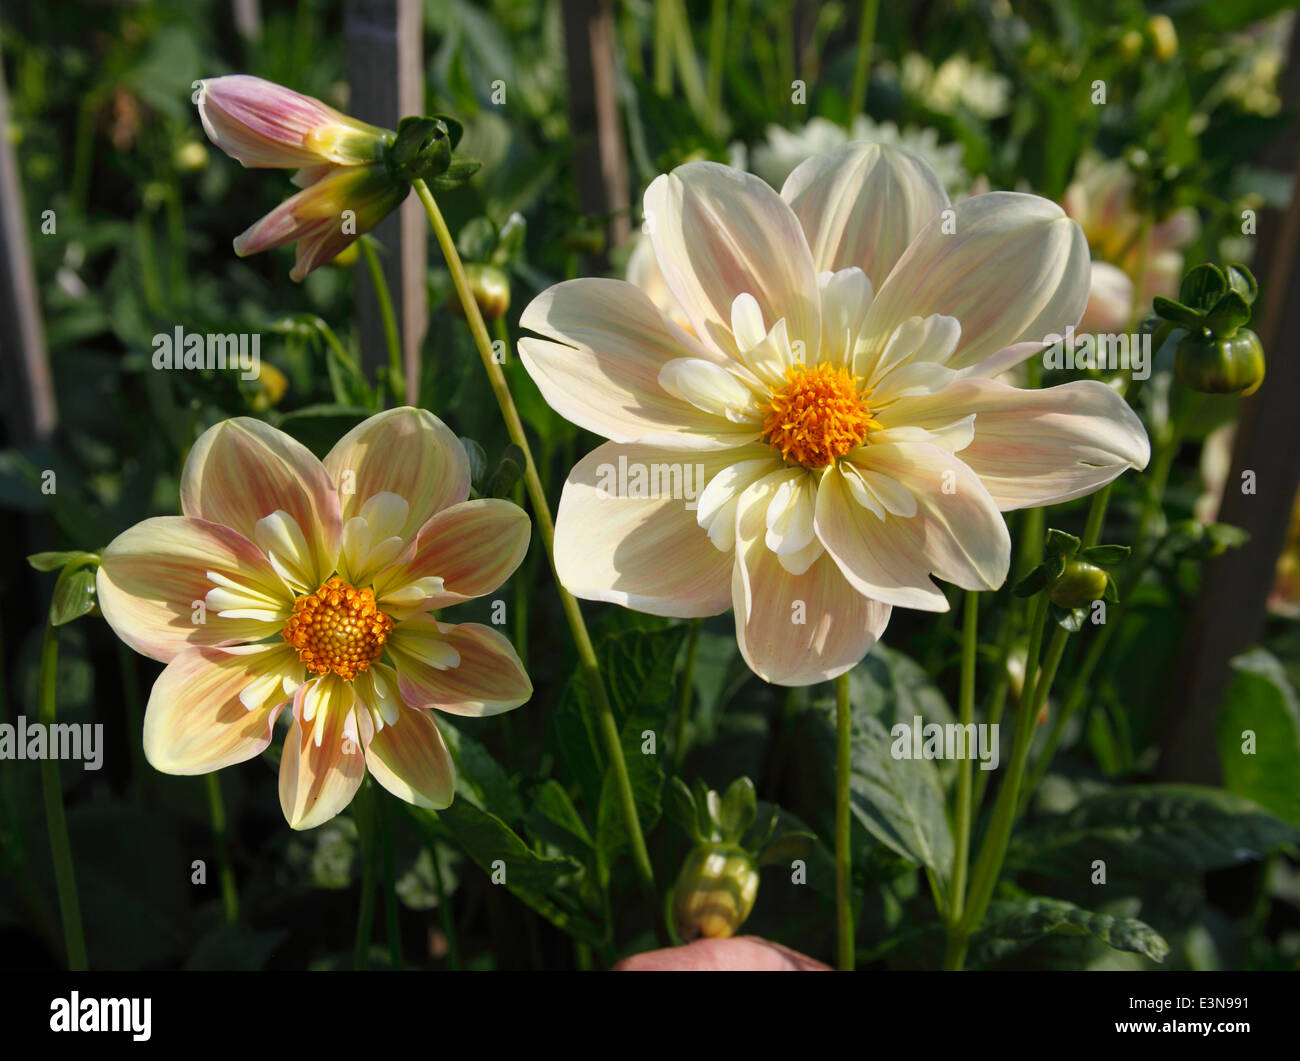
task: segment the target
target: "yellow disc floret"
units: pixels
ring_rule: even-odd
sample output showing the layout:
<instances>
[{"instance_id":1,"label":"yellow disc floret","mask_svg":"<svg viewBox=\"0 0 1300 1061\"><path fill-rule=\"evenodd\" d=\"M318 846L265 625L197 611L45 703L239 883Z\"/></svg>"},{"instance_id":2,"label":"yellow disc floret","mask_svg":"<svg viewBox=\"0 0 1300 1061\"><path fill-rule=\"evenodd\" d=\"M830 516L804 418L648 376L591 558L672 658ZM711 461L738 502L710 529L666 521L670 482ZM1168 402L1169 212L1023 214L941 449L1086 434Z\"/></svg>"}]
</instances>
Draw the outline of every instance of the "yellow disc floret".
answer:
<instances>
[{"instance_id":1,"label":"yellow disc floret","mask_svg":"<svg viewBox=\"0 0 1300 1061\"><path fill-rule=\"evenodd\" d=\"M881 426L872 417L864 395L859 390L859 377L851 376L846 368L823 363L810 367L799 363L787 369L785 384L772 390L764 411L763 438L786 459L810 468L824 467L863 443L869 430Z\"/></svg>"},{"instance_id":2,"label":"yellow disc floret","mask_svg":"<svg viewBox=\"0 0 1300 1061\"><path fill-rule=\"evenodd\" d=\"M378 609L371 589L356 589L335 576L326 581L318 590L295 601L293 611L282 632L285 641L298 651L300 658L309 670L321 674L333 672L346 680L352 680L380 657L394 621Z\"/></svg>"}]
</instances>

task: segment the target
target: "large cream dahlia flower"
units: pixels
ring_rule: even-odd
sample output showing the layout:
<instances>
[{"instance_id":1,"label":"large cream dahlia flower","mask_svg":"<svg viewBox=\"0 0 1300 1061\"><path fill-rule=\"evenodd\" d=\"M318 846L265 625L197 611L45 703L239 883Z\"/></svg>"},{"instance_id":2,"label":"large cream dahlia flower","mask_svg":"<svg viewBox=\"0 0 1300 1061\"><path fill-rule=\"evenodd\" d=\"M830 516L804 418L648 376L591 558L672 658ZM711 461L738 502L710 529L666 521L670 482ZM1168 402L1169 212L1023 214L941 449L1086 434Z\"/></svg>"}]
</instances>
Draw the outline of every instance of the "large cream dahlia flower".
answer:
<instances>
[{"instance_id":1,"label":"large cream dahlia flower","mask_svg":"<svg viewBox=\"0 0 1300 1061\"><path fill-rule=\"evenodd\" d=\"M949 606L930 575L969 589L994 589L1007 577L1011 541L1001 511L1077 498L1146 463L1150 446L1138 419L1110 387L1087 380L1039 391L1018 390L991 378L1042 349L1046 336L1078 321L1088 298L1090 262L1084 233L1055 204L1032 195L998 192L950 204L941 182L919 158L883 145L852 143L809 159L791 174L779 195L758 178L714 163L690 163L654 180L644 196L647 225L660 271L677 307L666 310L629 282L596 278L566 281L537 296L522 316L522 326L545 337L520 339L521 359L551 405L568 419L611 440L581 461L568 476L558 512L555 557L561 580L575 595L674 617L708 616L734 606L738 645L751 668L767 681L796 686L829 679L851 668L881 635L893 605L939 611Z\"/></svg>"},{"instance_id":2,"label":"large cream dahlia flower","mask_svg":"<svg viewBox=\"0 0 1300 1061\"><path fill-rule=\"evenodd\" d=\"M317 826L347 807L368 769L376 781L407 802L438 810L453 801L454 766L429 707L461 715L486 716L517 707L531 696L531 684L509 641L486 625L440 623L430 612L492 592L513 573L527 549L530 527L524 511L500 499L469 500L469 462L456 436L431 413L404 407L372 416L343 437L322 462L294 439L254 418L221 421L198 438L184 466L181 484L182 516L149 518L118 536L103 553L97 588L102 613L119 637L138 651L167 664L150 695L144 723L144 753L153 767L170 774L201 774L252 758L268 747L278 713L291 702L291 721L280 763L279 790L284 815L295 830Z\"/></svg>"}]
</instances>

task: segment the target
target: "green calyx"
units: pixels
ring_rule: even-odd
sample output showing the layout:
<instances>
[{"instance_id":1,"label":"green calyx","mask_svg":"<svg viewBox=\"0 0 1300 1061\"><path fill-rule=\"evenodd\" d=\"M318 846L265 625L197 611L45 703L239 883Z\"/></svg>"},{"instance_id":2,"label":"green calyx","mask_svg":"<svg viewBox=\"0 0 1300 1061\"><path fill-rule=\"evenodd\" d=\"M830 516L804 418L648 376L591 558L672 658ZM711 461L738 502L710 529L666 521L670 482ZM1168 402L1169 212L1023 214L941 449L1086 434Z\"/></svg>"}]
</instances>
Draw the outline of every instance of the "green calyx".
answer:
<instances>
[{"instance_id":1,"label":"green calyx","mask_svg":"<svg viewBox=\"0 0 1300 1061\"><path fill-rule=\"evenodd\" d=\"M478 161L455 153L463 133L463 127L457 120L446 115L405 117L399 124L395 138L387 149L385 159L394 180L408 183L424 179L434 190L447 190L465 182L482 165Z\"/></svg>"},{"instance_id":2,"label":"green calyx","mask_svg":"<svg viewBox=\"0 0 1300 1061\"><path fill-rule=\"evenodd\" d=\"M1230 265L1223 269L1211 262L1192 268L1183 278L1178 301L1158 296L1152 301L1155 311L1162 319L1186 331L1176 347L1175 374L1189 388L1206 393L1252 393L1262 382L1265 369L1264 353L1257 335L1248 328L1259 286L1249 270L1243 265Z\"/></svg>"},{"instance_id":3,"label":"green calyx","mask_svg":"<svg viewBox=\"0 0 1300 1061\"><path fill-rule=\"evenodd\" d=\"M1087 610L1095 601L1118 602L1118 595L1114 578L1105 568L1122 561L1129 555L1130 548L1118 545L1099 545L1083 548L1080 539L1063 531L1051 528L1046 537L1043 561L1026 575L1012 590L1016 596L1027 597L1046 591L1050 604L1049 613L1053 621L1068 630L1077 631L1086 617Z\"/></svg>"}]
</instances>

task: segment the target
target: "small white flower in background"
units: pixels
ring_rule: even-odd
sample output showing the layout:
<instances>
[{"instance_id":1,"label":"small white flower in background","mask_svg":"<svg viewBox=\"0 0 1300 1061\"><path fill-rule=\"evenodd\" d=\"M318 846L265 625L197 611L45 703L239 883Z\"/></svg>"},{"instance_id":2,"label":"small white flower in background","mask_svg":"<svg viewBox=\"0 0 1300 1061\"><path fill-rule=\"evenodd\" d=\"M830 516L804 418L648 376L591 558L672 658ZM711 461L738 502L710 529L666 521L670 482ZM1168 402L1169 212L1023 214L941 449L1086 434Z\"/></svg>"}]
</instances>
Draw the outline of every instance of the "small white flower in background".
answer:
<instances>
[{"instance_id":1,"label":"small white flower in background","mask_svg":"<svg viewBox=\"0 0 1300 1061\"><path fill-rule=\"evenodd\" d=\"M931 167L904 150L854 142L806 160L777 192L756 177L713 162L691 162L652 182L644 203L658 274L674 305L664 308L631 282L596 278L568 280L538 295L522 314L521 360L550 405L573 423L611 439L577 464L566 481L556 522L555 559L559 578L574 595L667 616L702 617L734 608L738 645L749 667L769 682L800 686L834 678L858 662L881 635L893 605L943 612L949 605L931 575L968 589L996 589L1009 572L1010 540L1001 512L1085 496L1149 458L1149 443L1139 419L1112 388L1089 380L1037 391L1018 390L992 378L1042 350L1045 336L1078 322L1088 299L1091 265L1083 232L1054 202L1021 193L993 192L952 203ZM609 468L639 469L662 477L689 467L707 482L692 505L665 489L609 491Z\"/></svg>"},{"instance_id":2,"label":"small white flower in background","mask_svg":"<svg viewBox=\"0 0 1300 1061\"><path fill-rule=\"evenodd\" d=\"M972 61L961 52L944 60L937 68L922 54L914 52L904 56L899 73L900 84L906 94L917 99L930 109L938 113L951 114L961 105L979 118L991 120L1006 114L1009 108L1010 84L1008 79Z\"/></svg>"}]
</instances>

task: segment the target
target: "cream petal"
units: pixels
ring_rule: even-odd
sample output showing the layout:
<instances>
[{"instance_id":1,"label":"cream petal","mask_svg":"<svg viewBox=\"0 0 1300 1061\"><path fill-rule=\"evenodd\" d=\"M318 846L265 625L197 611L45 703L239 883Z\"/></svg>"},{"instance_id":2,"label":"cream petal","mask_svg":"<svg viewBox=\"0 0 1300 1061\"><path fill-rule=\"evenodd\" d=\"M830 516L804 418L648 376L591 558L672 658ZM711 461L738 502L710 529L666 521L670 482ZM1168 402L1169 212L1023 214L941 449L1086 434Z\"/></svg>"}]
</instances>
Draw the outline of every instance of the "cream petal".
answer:
<instances>
[{"instance_id":1,"label":"cream petal","mask_svg":"<svg viewBox=\"0 0 1300 1061\"><path fill-rule=\"evenodd\" d=\"M204 432L193 446L182 471L180 492L183 514L228 526L255 541L258 521L280 509L302 528L310 551L313 585L318 586L334 571L342 529L337 493L320 461L298 441L260 421L243 416L223 421Z\"/></svg>"},{"instance_id":2,"label":"cream petal","mask_svg":"<svg viewBox=\"0 0 1300 1061\"><path fill-rule=\"evenodd\" d=\"M765 515L766 534L765 545L779 555L798 554L807 550L814 540L813 518L817 490L815 477L803 468L785 470L773 479L777 484ZM807 558L807 564L816 559L814 555Z\"/></svg>"},{"instance_id":3,"label":"cream petal","mask_svg":"<svg viewBox=\"0 0 1300 1061\"><path fill-rule=\"evenodd\" d=\"M787 179L780 194L790 204L804 230L818 271L859 267L878 289L915 237L950 204L943 184L926 162L904 150L876 143L852 142L811 157L798 166Z\"/></svg>"},{"instance_id":4,"label":"cream petal","mask_svg":"<svg viewBox=\"0 0 1300 1061\"><path fill-rule=\"evenodd\" d=\"M437 724L429 712L400 705L398 719L375 733L365 750L366 764L373 779L394 795L412 805L438 811L451 805L454 797L455 767Z\"/></svg>"},{"instance_id":5,"label":"cream petal","mask_svg":"<svg viewBox=\"0 0 1300 1061\"><path fill-rule=\"evenodd\" d=\"M272 566L285 582L300 592L310 592L319 586L314 557L304 531L293 517L281 508L257 521L254 528L254 540L267 556Z\"/></svg>"},{"instance_id":6,"label":"cream petal","mask_svg":"<svg viewBox=\"0 0 1300 1061\"><path fill-rule=\"evenodd\" d=\"M729 564L697 521L697 506L707 483L731 465L772 455L768 446L754 445L721 451L684 452L637 444L610 443L597 448L574 467L565 484L556 518L555 559L559 581L578 598L611 602L653 614L686 617L713 615L726 610L729 600Z\"/></svg>"},{"instance_id":7,"label":"cream petal","mask_svg":"<svg viewBox=\"0 0 1300 1061\"><path fill-rule=\"evenodd\" d=\"M1128 469L1144 469L1150 457L1149 440L1139 418L1116 391L1097 381L1079 381L1041 390L1021 390L993 380L968 378L899 412L921 422L927 417L942 418L944 409L958 408L975 414L974 441L961 451L961 460L976 473L1002 511L1057 503L1089 494L1110 482Z\"/></svg>"},{"instance_id":8,"label":"cream petal","mask_svg":"<svg viewBox=\"0 0 1300 1061\"><path fill-rule=\"evenodd\" d=\"M530 519L523 509L504 499L485 498L462 502L440 511L420 528L411 557L380 573L374 583L376 598L381 607L409 600L403 592L421 579L440 578L442 586L435 594L421 597L420 610L438 609L479 597L498 588L512 575L527 552L531 531Z\"/></svg>"},{"instance_id":9,"label":"cream petal","mask_svg":"<svg viewBox=\"0 0 1300 1061\"><path fill-rule=\"evenodd\" d=\"M401 665L402 660L407 660L410 666L446 670L458 666L461 662L459 653L446 636L441 625L431 615L421 614L396 624L386 644L391 655Z\"/></svg>"},{"instance_id":10,"label":"cream petal","mask_svg":"<svg viewBox=\"0 0 1300 1061\"><path fill-rule=\"evenodd\" d=\"M698 524L706 530L715 547L724 552L729 552L734 548L736 507L742 494L751 484L783 467L783 462L772 455L742 461L725 467L713 476L699 496L696 516Z\"/></svg>"},{"instance_id":11,"label":"cream petal","mask_svg":"<svg viewBox=\"0 0 1300 1061\"><path fill-rule=\"evenodd\" d=\"M977 475L958 457L932 444L873 445L862 448L861 466L895 480L915 498L918 512L914 518L890 520L887 528L939 578L970 590L996 589L1005 580L1010 562L1010 537L997 505Z\"/></svg>"},{"instance_id":12,"label":"cream petal","mask_svg":"<svg viewBox=\"0 0 1300 1061\"><path fill-rule=\"evenodd\" d=\"M843 462L828 470L819 488L815 521L818 537L845 578L858 593L889 605L938 612L949 610L948 600L929 577L929 568L923 556L911 547L911 540L892 532L899 519L885 516L874 492L870 495L870 503L864 506L857 474L866 474ZM871 480L877 484L886 477L875 474Z\"/></svg>"},{"instance_id":13,"label":"cream petal","mask_svg":"<svg viewBox=\"0 0 1300 1061\"><path fill-rule=\"evenodd\" d=\"M871 281L861 269L853 267L834 272L823 272L819 276L823 308L823 334L821 359L837 366L849 366L853 349L863 326L874 295Z\"/></svg>"},{"instance_id":14,"label":"cream petal","mask_svg":"<svg viewBox=\"0 0 1300 1061\"><path fill-rule=\"evenodd\" d=\"M714 439L743 435L723 417L703 412L664 389L659 380L660 369L673 360L692 357L725 365L725 361L663 315L642 290L621 280L583 278L559 283L536 297L521 315L521 326L544 337L519 339L519 357L549 405L568 420L609 439L631 441L652 435L663 438L665 445L698 446Z\"/></svg>"},{"instance_id":15,"label":"cream petal","mask_svg":"<svg viewBox=\"0 0 1300 1061\"><path fill-rule=\"evenodd\" d=\"M959 369L976 364L1018 341L1036 339L1078 322L1086 305L1092 272L1087 243L1081 228L1050 201L1022 193L992 192L955 203L951 220L937 218L920 232L878 290L864 329L873 339L857 355L871 363L897 326L910 316L940 313L959 319L962 339L948 366Z\"/></svg>"},{"instance_id":16,"label":"cream petal","mask_svg":"<svg viewBox=\"0 0 1300 1061\"><path fill-rule=\"evenodd\" d=\"M733 423L755 424L754 436L757 437L757 425L760 420L758 382L748 385L732 372L713 363L695 358L681 358L666 363L660 370L658 380L665 391L707 413L722 417Z\"/></svg>"},{"instance_id":17,"label":"cream petal","mask_svg":"<svg viewBox=\"0 0 1300 1061\"><path fill-rule=\"evenodd\" d=\"M276 716L288 697L279 689L281 676L294 672L297 656L288 645L277 644L230 647L194 646L175 656L155 682L146 709L143 730L143 748L148 763L163 774L191 775L211 772L255 757L269 745Z\"/></svg>"},{"instance_id":18,"label":"cream petal","mask_svg":"<svg viewBox=\"0 0 1300 1061\"><path fill-rule=\"evenodd\" d=\"M407 652L394 653L400 691L406 704L418 708L433 708L455 714L478 717L495 715L518 707L532 696L532 685L511 643L499 632L481 624L436 624L447 644L457 652L459 659L454 667L440 668L423 663Z\"/></svg>"},{"instance_id":19,"label":"cream petal","mask_svg":"<svg viewBox=\"0 0 1300 1061\"><path fill-rule=\"evenodd\" d=\"M871 353L877 348L869 338L859 343L854 355L854 373L864 377L868 389L884 388L884 382L905 369L924 372L928 369L954 371L945 367L960 342L961 325L955 318L937 314L926 316L912 316L898 324L878 354ZM909 379L906 374L900 377L900 383ZM900 384L896 384L889 390L898 390Z\"/></svg>"},{"instance_id":20,"label":"cream petal","mask_svg":"<svg viewBox=\"0 0 1300 1061\"><path fill-rule=\"evenodd\" d=\"M383 518L381 527L372 526L372 542L395 535L409 541L435 513L465 500L469 496L470 472L469 460L457 436L442 421L426 410L403 407L373 415L344 435L325 458L324 466L337 489L344 520L378 510L365 508L378 494L394 494L409 505L400 529L392 529L393 518ZM386 501L386 517L395 517L396 507Z\"/></svg>"},{"instance_id":21,"label":"cream petal","mask_svg":"<svg viewBox=\"0 0 1300 1061\"><path fill-rule=\"evenodd\" d=\"M106 621L124 642L147 657L167 662L190 646L224 644L261 640L278 629L258 619L224 618L206 611L205 599L216 584L240 593L244 603L276 601L279 620L287 619L292 606L292 594L254 544L228 527L198 519L174 516L147 519L120 534L103 552L97 579L97 599Z\"/></svg>"},{"instance_id":22,"label":"cream petal","mask_svg":"<svg viewBox=\"0 0 1300 1061\"><path fill-rule=\"evenodd\" d=\"M332 818L349 805L365 775L364 745L371 739L368 714L363 716L365 723L359 731L353 687L333 674L304 683L295 694L292 723L285 740L279 771L279 791L282 810L291 828L298 830L313 828Z\"/></svg>"},{"instance_id":23,"label":"cream petal","mask_svg":"<svg viewBox=\"0 0 1300 1061\"><path fill-rule=\"evenodd\" d=\"M883 631L890 613L890 606L863 597L849 585L829 555L822 554L802 575L791 574L765 545L765 514L775 487L770 476L747 489L738 507L735 561L732 573L732 590L738 645L748 666L765 681L788 686L802 686L828 680L852 668L867 653Z\"/></svg>"},{"instance_id":24,"label":"cream petal","mask_svg":"<svg viewBox=\"0 0 1300 1061\"><path fill-rule=\"evenodd\" d=\"M797 218L783 199L759 178L714 162L691 162L655 179L645 193L644 206L649 233L665 280L692 323L695 334L712 342L723 354L735 353L730 327L734 300L742 293L752 294L765 321L787 320L791 342L801 342L805 351L818 351L820 344L820 299L812 256Z\"/></svg>"}]
</instances>

